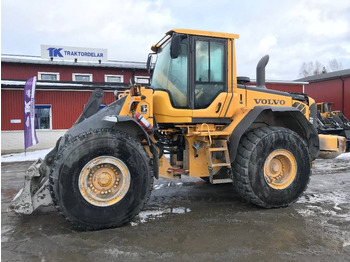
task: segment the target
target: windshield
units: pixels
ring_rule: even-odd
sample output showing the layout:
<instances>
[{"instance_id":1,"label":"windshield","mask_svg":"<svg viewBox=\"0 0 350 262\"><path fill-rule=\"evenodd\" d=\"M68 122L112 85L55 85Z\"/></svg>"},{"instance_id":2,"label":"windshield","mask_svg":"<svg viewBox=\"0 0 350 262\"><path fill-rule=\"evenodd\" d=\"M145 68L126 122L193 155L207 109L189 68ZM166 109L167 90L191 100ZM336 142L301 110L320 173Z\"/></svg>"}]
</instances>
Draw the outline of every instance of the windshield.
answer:
<instances>
[{"instance_id":1,"label":"windshield","mask_svg":"<svg viewBox=\"0 0 350 262\"><path fill-rule=\"evenodd\" d=\"M168 92L173 106L178 108L187 107L187 79L188 57L188 39L186 38L181 41L180 48L180 52L178 57L172 59L170 55L170 45L171 41L168 41L158 52L158 56L156 64L154 70L152 78L152 87L156 90L164 90Z\"/></svg>"}]
</instances>

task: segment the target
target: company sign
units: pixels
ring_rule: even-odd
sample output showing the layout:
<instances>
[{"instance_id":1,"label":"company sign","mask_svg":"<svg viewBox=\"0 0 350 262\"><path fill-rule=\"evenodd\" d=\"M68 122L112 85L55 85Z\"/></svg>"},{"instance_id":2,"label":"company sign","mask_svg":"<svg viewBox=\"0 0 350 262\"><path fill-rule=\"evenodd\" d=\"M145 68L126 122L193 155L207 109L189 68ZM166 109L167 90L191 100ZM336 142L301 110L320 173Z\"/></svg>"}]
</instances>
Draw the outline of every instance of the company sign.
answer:
<instances>
[{"instance_id":1,"label":"company sign","mask_svg":"<svg viewBox=\"0 0 350 262\"><path fill-rule=\"evenodd\" d=\"M69 61L77 59L79 61L107 61L107 49L84 48L80 47L59 46L49 45L41 45L41 57L44 59L49 59L58 60Z\"/></svg>"}]
</instances>

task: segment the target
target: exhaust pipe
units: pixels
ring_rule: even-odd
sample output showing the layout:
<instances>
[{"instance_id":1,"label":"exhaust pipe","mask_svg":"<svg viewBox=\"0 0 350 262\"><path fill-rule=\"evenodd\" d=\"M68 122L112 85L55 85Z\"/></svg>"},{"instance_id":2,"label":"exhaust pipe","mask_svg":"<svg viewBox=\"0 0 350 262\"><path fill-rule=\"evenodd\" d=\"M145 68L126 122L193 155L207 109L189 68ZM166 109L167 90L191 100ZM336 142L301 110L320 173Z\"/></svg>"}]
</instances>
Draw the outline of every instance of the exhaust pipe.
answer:
<instances>
[{"instance_id":1,"label":"exhaust pipe","mask_svg":"<svg viewBox=\"0 0 350 262\"><path fill-rule=\"evenodd\" d=\"M265 56L261 58L257 65L256 72L256 83L257 87L262 88L266 88L265 83L265 68L269 60L269 55L265 55Z\"/></svg>"}]
</instances>

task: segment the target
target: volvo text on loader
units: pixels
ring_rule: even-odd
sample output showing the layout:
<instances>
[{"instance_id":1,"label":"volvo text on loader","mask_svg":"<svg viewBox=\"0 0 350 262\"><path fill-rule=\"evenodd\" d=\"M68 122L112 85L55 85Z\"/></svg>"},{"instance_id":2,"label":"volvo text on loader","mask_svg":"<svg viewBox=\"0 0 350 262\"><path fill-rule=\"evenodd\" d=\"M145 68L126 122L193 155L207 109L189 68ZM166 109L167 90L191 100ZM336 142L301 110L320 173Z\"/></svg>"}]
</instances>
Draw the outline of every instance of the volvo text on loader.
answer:
<instances>
[{"instance_id":1,"label":"volvo text on loader","mask_svg":"<svg viewBox=\"0 0 350 262\"><path fill-rule=\"evenodd\" d=\"M243 199L256 205L267 208L284 207L296 201L306 188L310 178L312 161L322 152L342 153L345 149L345 142L343 137L318 134L315 127L317 116L315 100L305 95L268 90L265 86L265 68L269 56L262 57L257 67L257 86L248 86L249 78L236 77L235 42L239 35L232 34L179 29L170 31L156 44L151 48L157 57L150 86L133 85L116 101L100 110L103 94L102 90L95 90L78 120L57 142L56 146L45 158L32 165L26 173L24 186L14 199L10 208L19 213L31 214L38 206L53 203L65 218L80 227L89 230L120 226L132 220L140 211L150 196L154 177L179 178L184 175L203 178L211 183L232 183Z\"/></svg>"}]
</instances>

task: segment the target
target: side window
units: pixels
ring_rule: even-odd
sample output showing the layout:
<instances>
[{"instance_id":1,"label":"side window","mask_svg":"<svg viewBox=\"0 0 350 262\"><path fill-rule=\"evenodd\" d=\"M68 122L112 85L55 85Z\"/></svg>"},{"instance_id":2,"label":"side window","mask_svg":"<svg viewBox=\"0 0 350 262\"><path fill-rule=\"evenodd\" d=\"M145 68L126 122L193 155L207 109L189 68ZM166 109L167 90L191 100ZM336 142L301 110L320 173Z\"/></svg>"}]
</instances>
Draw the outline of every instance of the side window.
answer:
<instances>
[{"instance_id":1,"label":"side window","mask_svg":"<svg viewBox=\"0 0 350 262\"><path fill-rule=\"evenodd\" d=\"M180 52L178 58L171 59L169 72L168 76L169 80L168 85L168 89L172 85L174 85L176 89L181 92L174 93L174 96L172 97L174 105L181 107L185 107L187 104L187 79L188 57L188 43L187 38L181 41L180 48Z\"/></svg>"},{"instance_id":2,"label":"side window","mask_svg":"<svg viewBox=\"0 0 350 262\"><path fill-rule=\"evenodd\" d=\"M51 105L35 105L35 128L38 129L51 129Z\"/></svg>"},{"instance_id":3,"label":"side window","mask_svg":"<svg viewBox=\"0 0 350 262\"><path fill-rule=\"evenodd\" d=\"M195 55L195 109L199 109L208 107L218 94L226 90L225 79L225 42L218 40L197 40L195 50L196 50Z\"/></svg>"},{"instance_id":4,"label":"side window","mask_svg":"<svg viewBox=\"0 0 350 262\"><path fill-rule=\"evenodd\" d=\"M180 50L178 58L170 58L170 42L163 47L161 52L158 53L158 57L155 68L153 73L152 82L152 86L154 89L167 90L169 94L172 105L176 108L188 108L188 94L187 90L188 82L187 72L188 68L188 38L183 38L180 44Z\"/></svg>"}]
</instances>

